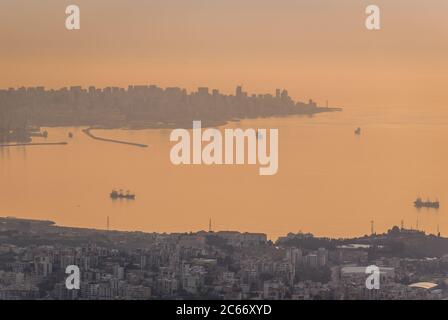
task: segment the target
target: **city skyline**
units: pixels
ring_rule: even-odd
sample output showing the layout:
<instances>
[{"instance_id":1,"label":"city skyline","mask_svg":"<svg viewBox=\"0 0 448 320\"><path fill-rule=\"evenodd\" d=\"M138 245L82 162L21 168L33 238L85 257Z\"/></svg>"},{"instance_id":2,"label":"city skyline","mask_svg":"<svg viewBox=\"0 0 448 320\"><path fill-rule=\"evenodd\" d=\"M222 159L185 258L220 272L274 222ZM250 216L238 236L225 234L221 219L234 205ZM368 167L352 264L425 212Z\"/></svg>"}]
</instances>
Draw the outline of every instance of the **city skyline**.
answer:
<instances>
[{"instance_id":1,"label":"city skyline","mask_svg":"<svg viewBox=\"0 0 448 320\"><path fill-rule=\"evenodd\" d=\"M437 300L444 299L447 295L445 282L439 278L447 266L446 244L448 239L394 226L385 233L347 239L335 239L315 236L310 233L291 233L269 242L265 234L229 231L203 231L191 233L162 233L122 232L56 226L54 222L0 217L0 235L9 234L8 242L0 244L0 300L26 299L65 300L149 300L153 299L274 300L377 300L402 299ZM381 276L377 280L377 287L367 288L366 272L375 267ZM73 276L65 270L76 270L77 284L73 286L68 282Z\"/></svg>"},{"instance_id":2,"label":"city skyline","mask_svg":"<svg viewBox=\"0 0 448 320\"><path fill-rule=\"evenodd\" d=\"M22 134L28 130L27 126L81 125L100 126L110 128L128 127L141 128L172 127L176 125L188 126L188 122L198 120L207 120L209 124L222 125L234 120L249 118L296 115L311 115L323 112L341 111L342 108L330 108L327 101L325 107L319 107L311 98L306 102L296 101L290 97L286 89L276 89L274 94L270 93L258 94L245 92L242 86L237 86L233 94L226 95L215 89L211 90L207 87L199 87L194 91L189 92L185 89L178 87L170 87L162 88L155 85L130 85L126 88L116 87L98 88L94 86L84 88L80 86L63 87L56 90L43 87L23 87L0 90L0 108L3 118L0 122L0 138L9 140L10 130L22 130Z\"/></svg>"}]
</instances>

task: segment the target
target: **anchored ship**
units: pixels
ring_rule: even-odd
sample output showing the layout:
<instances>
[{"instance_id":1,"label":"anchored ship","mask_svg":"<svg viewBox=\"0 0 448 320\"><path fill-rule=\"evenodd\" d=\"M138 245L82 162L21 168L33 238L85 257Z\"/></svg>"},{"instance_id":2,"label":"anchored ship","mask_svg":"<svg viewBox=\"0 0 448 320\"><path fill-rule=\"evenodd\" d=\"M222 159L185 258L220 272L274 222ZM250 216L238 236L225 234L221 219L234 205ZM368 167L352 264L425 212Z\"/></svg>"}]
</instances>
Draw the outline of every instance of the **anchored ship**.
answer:
<instances>
[{"instance_id":1,"label":"anchored ship","mask_svg":"<svg viewBox=\"0 0 448 320\"><path fill-rule=\"evenodd\" d=\"M434 201L429 201L431 200L424 201L420 198L417 198L414 202L414 206L417 208L433 208L437 209L441 206L440 205L438 200Z\"/></svg>"},{"instance_id":2,"label":"anchored ship","mask_svg":"<svg viewBox=\"0 0 448 320\"><path fill-rule=\"evenodd\" d=\"M118 193L116 190L114 190L110 193L110 197L113 199L120 199L135 200L135 194L131 194L128 190L126 193L121 192L123 191L121 189Z\"/></svg>"}]
</instances>

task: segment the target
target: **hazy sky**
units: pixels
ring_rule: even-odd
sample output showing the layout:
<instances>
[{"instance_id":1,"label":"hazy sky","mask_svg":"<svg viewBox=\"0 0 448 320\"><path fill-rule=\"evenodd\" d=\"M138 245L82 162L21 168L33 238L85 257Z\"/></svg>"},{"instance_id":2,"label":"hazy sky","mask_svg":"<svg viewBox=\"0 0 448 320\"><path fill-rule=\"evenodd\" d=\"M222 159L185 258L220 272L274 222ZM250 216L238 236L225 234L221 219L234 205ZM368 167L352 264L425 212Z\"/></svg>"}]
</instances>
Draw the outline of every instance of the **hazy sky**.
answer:
<instances>
[{"instance_id":1,"label":"hazy sky","mask_svg":"<svg viewBox=\"0 0 448 320\"><path fill-rule=\"evenodd\" d=\"M272 92L277 88L287 88L294 98L304 100L311 97L323 104L327 98L331 104L346 106L377 105L386 106L408 106L414 108L433 106L443 107L448 99L448 18L448 1L442 0L337 0L61 0L0 0L0 87L41 85L57 88L70 85L125 86L129 84L157 84L163 86L181 86L190 90L202 85L220 89L225 92L232 92L237 84L242 84L248 92ZM376 4L381 7L382 31L369 31L364 27L365 9L368 4ZM81 31L69 31L65 29L65 6L76 3L81 8Z\"/></svg>"}]
</instances>

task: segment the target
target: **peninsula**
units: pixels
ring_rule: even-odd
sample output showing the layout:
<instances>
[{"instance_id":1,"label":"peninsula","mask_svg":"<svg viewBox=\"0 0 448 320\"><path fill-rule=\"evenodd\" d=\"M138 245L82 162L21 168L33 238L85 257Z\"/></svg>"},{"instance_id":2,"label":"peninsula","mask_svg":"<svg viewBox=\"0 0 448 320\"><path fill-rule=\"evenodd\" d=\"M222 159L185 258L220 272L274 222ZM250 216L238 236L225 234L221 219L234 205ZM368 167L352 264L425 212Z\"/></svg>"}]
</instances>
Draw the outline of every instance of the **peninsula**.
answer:
<instances>
[{"instance_id":1,"label":"peninsula","mask_svg":"<svg viewBox=\"0 0 448 320\"><path fill-rule=\"evenodd\" d=\"M301 115L311 116L318 113L340 111L337 107L320 107L311 99L306 102L295 101L289 95L287 90L276 89L275 94L249 94L243 90L241 86L237 87L234 94L223 94L217 89L210 90L206 87L199 87L196 91L190 92L178 87L161 88L155 85L131 85L127 88L111 87L104 88L73 86L68 88L52 89L47 90L43 87L13 88L0 90L0 142L29 142L30 133L28 128L37 127L70 126L82 126L100 128L120 128L135 129L158 128L190 128L193 120L201 120L204 127L224 125L229 122L247 119Z\"/></svg>"}]
</instances>

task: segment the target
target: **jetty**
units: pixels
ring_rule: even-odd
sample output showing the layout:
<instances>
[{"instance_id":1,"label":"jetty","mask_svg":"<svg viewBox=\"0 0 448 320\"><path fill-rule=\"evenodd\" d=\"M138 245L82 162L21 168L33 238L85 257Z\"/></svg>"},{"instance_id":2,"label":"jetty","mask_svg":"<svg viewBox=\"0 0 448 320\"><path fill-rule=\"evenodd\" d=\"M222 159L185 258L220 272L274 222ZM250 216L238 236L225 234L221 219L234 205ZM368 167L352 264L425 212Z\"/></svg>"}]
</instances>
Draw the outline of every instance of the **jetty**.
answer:
<instances>
[{"instance_id":1,"label":"jetty","mask_svg":"<svg viewBox=\"0 0 448 320\"><path fill-rule=\"evenodd\" d=\"M24 143L6 144L0 144L0 147L9 147L28 146L43 146L60 145L66 145L69 143L65 142L52 142L54 143L49 142L47 143Z\"/></svg>"},{"instance_id":2,"label":"jetty","mask_svg":"<svg viewBox=\"0 0 448 320\"><path fill-rule=\"evenodd\" d=\"M101 141L115 143L128 145L140 147L145 148L149 146L145 144L134 143L132 142L122 141L113 139L103 138L96 136L91 133L91 129L93 128L89 128L81 130L86 134L86 135L93 139Z\"/></svg>"}]
</instances>

